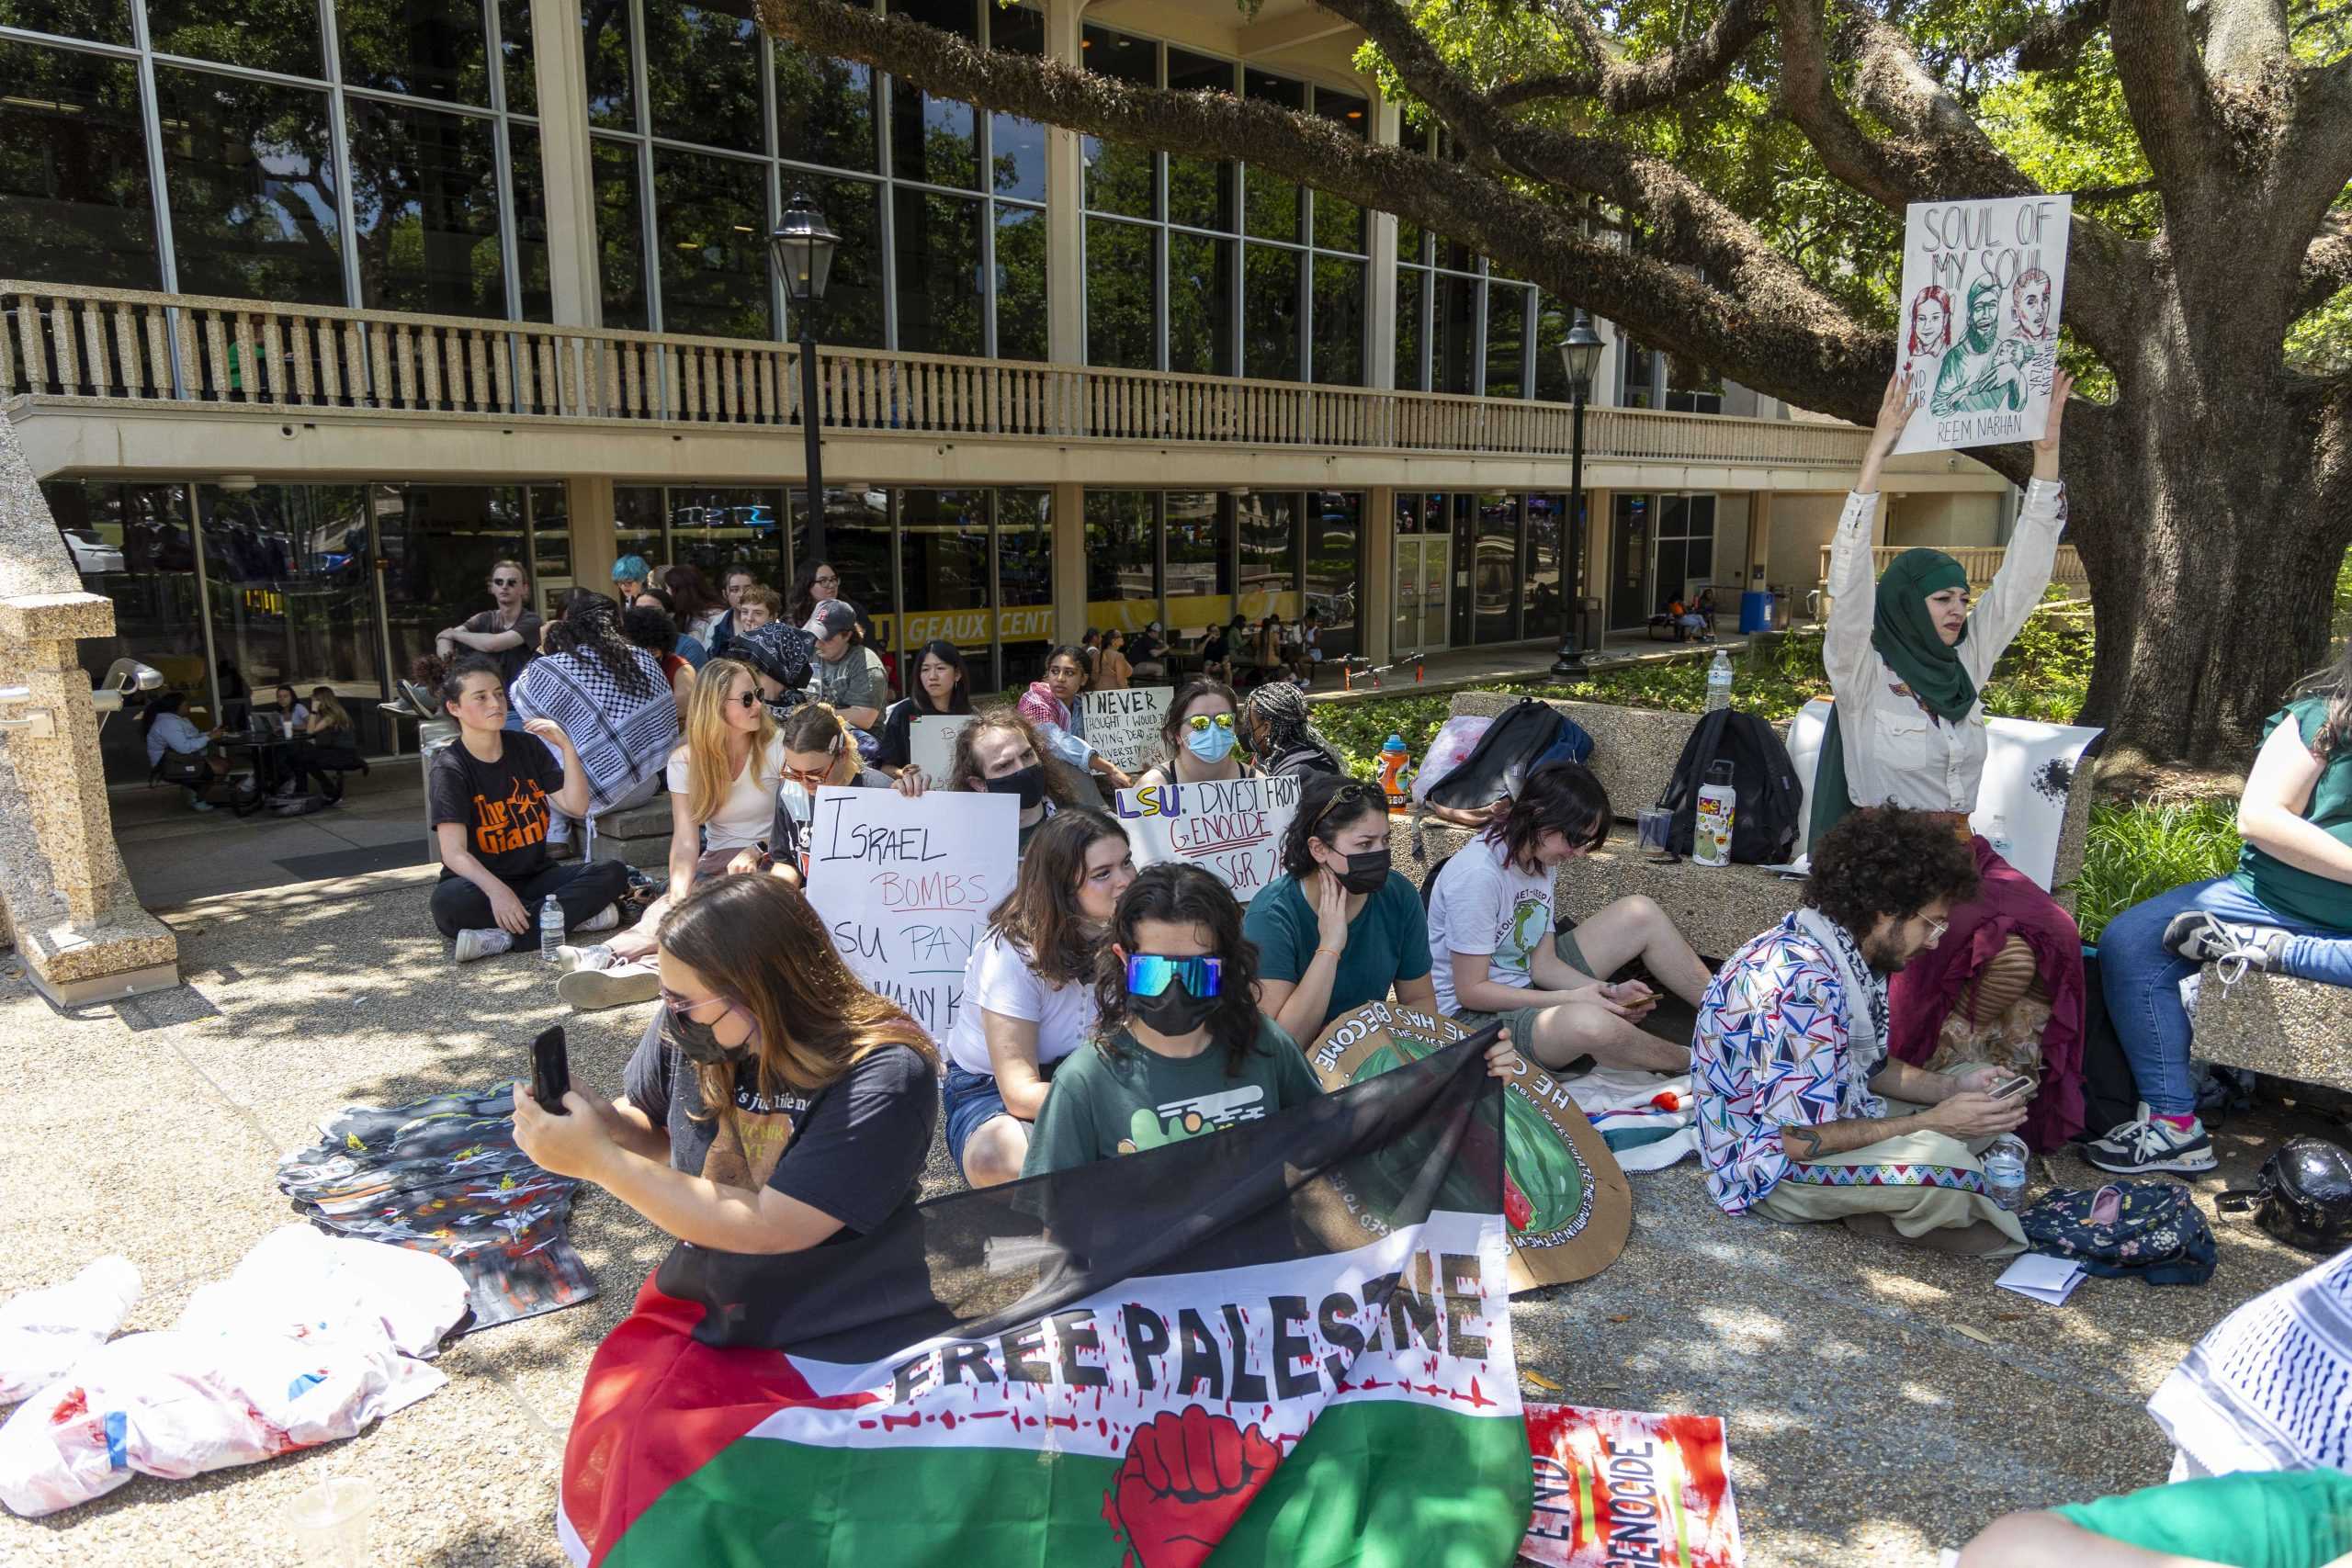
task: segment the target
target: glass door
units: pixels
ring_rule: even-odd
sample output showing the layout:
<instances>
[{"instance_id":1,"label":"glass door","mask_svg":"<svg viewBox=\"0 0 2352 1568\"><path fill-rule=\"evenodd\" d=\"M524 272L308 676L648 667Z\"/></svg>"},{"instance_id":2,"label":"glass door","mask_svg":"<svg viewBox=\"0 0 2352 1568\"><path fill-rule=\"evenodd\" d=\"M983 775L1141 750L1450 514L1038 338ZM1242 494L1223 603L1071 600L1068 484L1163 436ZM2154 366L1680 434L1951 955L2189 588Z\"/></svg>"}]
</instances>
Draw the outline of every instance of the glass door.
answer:
<instances>
[{"instance_id":1,"label":"glass door","mask_svg":"<svg viewBox=\"0 0 2352 1568\"><path fill-rule=\"evenodd\" d=\"M1395 540L1396 618L1393 653L1398 660L1447 648L1448 570L1451 556L1450 542L1444 536L1399 535Z\"/></svg>"},{"instance_id":2,"label":"glass door","mask_svg":"<svg viewBox=\"0 0 2352 1568\"><path fill-rule=\"evenodd\" d=\"M1421 541L1422 552L1421 605L1422 611L1421 637L1417 640L1415 651L1426 653L1442 651L1449 646L1447 636L1449 605L1448 589L1451 579L1452 541L1445 535L1425 536Z\"/></svg>"}]
</instances>

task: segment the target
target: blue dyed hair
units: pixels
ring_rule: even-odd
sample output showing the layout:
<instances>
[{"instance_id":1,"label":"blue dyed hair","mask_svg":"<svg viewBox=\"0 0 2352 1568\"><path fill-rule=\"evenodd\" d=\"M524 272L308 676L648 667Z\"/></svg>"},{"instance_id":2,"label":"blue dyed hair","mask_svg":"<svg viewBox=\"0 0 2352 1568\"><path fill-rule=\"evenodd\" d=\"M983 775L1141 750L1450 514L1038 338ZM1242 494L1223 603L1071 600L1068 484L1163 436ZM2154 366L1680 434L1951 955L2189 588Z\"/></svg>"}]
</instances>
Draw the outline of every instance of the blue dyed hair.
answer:
<instances>
[{"instance_id":1,"label":"blue dyed hair","mask_svg":"<svg viewBox=\"0 0 2352 1568\"><path fill-rule=\"evenodd\" d=\"M613 565L611 576L613 581L632 581L650 583L651 574L650 565L639 556L632 554L619 558Z\"/></svg>"}]
</instances>

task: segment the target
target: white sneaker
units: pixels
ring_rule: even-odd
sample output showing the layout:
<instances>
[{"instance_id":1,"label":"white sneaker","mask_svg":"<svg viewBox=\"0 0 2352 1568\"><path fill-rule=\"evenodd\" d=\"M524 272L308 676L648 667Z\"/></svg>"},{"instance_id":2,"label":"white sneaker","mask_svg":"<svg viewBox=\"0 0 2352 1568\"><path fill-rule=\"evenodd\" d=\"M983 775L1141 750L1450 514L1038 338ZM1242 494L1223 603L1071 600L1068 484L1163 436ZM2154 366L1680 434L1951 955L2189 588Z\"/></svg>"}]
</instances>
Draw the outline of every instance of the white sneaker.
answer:
<instances>
[{"instance_id":1,"label":"white sneaker","mask_svg":"<svg viewBox=\"0 0 2352 1568\"><path fill-rule=\"evenodd\" d=\"M188 797L192 810L201 813L208 813L217 809L214 806L205 801L198 795L192 794Z\"/></svg>"},{"instance_id":2,"label":"white sneaker","mask_svg":"<svg viewBox=\"0 0 2352 1568\"><path fill-rule=\"evenodd\" d=\"M616 929L620 923L620 916L616 905L608 905L589 919L571 928L573 931L594 932Z\"/></svg>"},{"instance_id":3,"label":"white sneaker","mask_svg":"<svg viewBox=\"0 0 2352 1568\"><path fill-rule=\"evenodd\" d=\"M618 964L604 969L577 969L559 978L558 998L578 1010L596 1010L652 1000L658 995L660 984L657 967L647 963Z\"/></svg>"},{"instance_id":4,"label":"white sneaker","mask_svg":"<svg viewBox=\"0 0 2352 1568\"><path fill-rule=\"evenodd\" d=\"M565 944L558 947L555 963L559 973L602 970L614 966L616 959L610 947L605 944L584 945Z\"/></svg>"},{"instance_id":5,"label":"white sneaker","mask_svg":"<svg viewBox=\"0 0 2352 1568\"><path fill-rule=\"evenodd\" d=\"M460 931L455 941L455 961L462 964L509 952L514 945L514 936L501 928Z\"/></svg>"},{"instance_id":6,"label":"white sneaker","mask_svg":"<svg viewBox=\"0 0 2352 1568\"><path fill-rule=\"evenodd\" d=\"M2193 1119L2185 1131L2151 1116L2144 1103L2141 1104L2139 1117L2083 1145L2085 1160L2104 1171L2127 1175L2164 1172L2192 1174L2213 1170L2218 1164L2210 1137L2200 1122Z\"/></svg>"}]
</instances>

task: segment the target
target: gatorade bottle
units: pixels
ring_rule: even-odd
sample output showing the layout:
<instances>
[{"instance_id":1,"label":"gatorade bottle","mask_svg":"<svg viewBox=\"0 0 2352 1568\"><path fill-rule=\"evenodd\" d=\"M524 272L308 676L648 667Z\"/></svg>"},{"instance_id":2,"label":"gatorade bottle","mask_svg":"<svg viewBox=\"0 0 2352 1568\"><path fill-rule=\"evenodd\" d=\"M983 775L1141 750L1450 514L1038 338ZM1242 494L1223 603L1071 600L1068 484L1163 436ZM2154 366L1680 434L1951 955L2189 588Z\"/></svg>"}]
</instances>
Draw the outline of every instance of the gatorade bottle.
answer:
<instances>
[{"instance_id":1,"label":"gatorade bottle","mask_svg":"<svg viewBox=\"0 0 2352 1568\"><path fill-rule=\"evenodd\" d=\"M1699 790L1695 803L1692 860L1695 864L1712 867L1727 866L1736 813L1735 768L1730 760L1717 760L1709 765L1706 784Z\"/></svg>"},{"instance_id":2,"label":"gatorade bottle","mask_svg":"<svg viewBox=\"0 0 2352 1568\"><path fill-rule=\"evenodd\" d=\"M1391 734L1381 749L1379 781L1392 815L1407 815L1411 809L1409 777L1409 754L1399 734Z\"/></svg>"}]
</instances>

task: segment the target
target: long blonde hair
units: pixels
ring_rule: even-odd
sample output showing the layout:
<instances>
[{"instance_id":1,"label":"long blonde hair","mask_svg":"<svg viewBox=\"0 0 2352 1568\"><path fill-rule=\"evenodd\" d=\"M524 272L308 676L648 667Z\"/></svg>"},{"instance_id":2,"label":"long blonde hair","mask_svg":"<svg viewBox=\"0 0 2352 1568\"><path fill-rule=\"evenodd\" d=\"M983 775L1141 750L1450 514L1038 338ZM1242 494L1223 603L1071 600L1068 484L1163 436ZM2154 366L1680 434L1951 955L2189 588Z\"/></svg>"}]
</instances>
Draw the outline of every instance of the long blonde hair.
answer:
<instances>
[{"instance_id":1,"label":"long blonde hair","mask_svg":"<svg viewBox=\"0 0 2352 1568\"><path fill-rule=\"evenodd\" d=\"M722 657L708 660L692 685L686 716L684 750L688 763L687 804L690 815L697 824L709 822L720 811L732 789L736 770L728 760L728 743L733 733L725 710L740 676L756 697L759 691L756 672L743 661ZM758 705L759 723L752 734L749 765L757 770L777 738L778 728L763 705Z\"/></svg>"},{"instance_id":2,"label":"long blonde hair","mask_svg":"<svg viewBox=\"0 0 2352 1568\"><path fill-rule=\"evenodd\" d=\"M350 729L355 728L349 715L330 688L320 687L313 692L309 706L312 716L323 716L328 721L331 728Z\"/></svg>"}]
</instances>

